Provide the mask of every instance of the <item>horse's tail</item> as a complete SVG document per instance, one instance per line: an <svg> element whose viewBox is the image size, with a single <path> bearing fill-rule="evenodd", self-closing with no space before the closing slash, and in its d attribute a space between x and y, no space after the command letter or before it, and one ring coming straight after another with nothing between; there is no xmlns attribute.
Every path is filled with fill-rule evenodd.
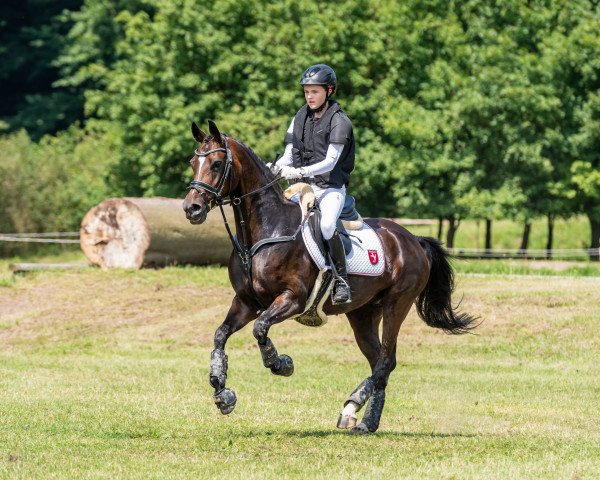
<svg viewBox="0 0 600 480"><path fill-rule="evenodd" d="M419 243L425 251L430 261L430 274L427 284L416 300L417 313L429 326L441 329L450 334L462 334L467 333L478 326L477 318L465 313L460 313L452 306L451 297L454 290L454 273L449 261L450 254L444 249L438 240L430 237L418 237Z"/></svg>

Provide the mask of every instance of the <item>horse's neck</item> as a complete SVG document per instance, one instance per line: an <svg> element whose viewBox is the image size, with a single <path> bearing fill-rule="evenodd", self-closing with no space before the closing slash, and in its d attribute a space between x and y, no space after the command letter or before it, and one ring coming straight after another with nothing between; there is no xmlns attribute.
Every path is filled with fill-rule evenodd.
<svg viewBox="0 0 600 480"><path fill-rule="evenodd" d="M290 224L296 222L296 228L300 219L290 218L296 216L285 213L289 207L278 184L276 183L270 187L257 193L249 195L242 200L239 209L234 209L236 224L237 235L240 240L244 238L242 228L246 229L247 243L253 244L262 239L276 236L289 234ZM274 177L266 174L251 156L247 154L248 158L244 159L244 174L241 179L235 196L241 196L256 191L268 184ZM244 228L241 224L242 219L246 223Z"/></svg>

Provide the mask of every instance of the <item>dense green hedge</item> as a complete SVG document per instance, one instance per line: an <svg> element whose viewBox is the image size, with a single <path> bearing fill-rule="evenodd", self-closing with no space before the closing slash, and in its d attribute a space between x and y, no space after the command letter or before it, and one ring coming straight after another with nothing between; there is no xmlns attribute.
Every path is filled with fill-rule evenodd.
<svg viewBox="0 0 600 480"><path fill-rule="evenodd" d="M117 143L108 133L72 127L53 137L45 137L35 144L23 130L0 138L0 150L1 154L0 175L0 232L33 232L78 231L82 217L88 209L113 193L109 173L114 162ZM0 242L0 254L23 253L39 246Z"/></svg>

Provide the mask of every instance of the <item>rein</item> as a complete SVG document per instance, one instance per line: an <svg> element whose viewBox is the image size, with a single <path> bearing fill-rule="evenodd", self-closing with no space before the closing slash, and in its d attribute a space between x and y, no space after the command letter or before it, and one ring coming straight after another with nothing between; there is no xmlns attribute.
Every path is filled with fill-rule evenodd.
<svg viewBox="0 0 600 480"><path fill-rule="evenodd" d="M262 239L253 245L249 246L246 224L241 206L241 199L263 192L278 182L281 177L279 173L272 181L257 189L239 196L224 200L222 193L228 179L231 187L231 173L233 160L227 137L223 136L225 148L215 148L205 152L200 152L196 149L195 154L200 157L205 157L212 153L219 152L225 152L227 156L225 169L216 187L197 180L191 181L187 190L192 189L201 194L203 190L214 195L214 202L220 209L226 230L235 251L241 259L243 269L247 277L249 286L253 297L263 310L267 308L259 299L252 285L252 258L261 247L270 244L294 241L302 229L302 222L298 227L293 235ZM240 220L240 228L242 236L242 245L238 241L237 236L233 235L225 215L223 205L231 205L235 209ZM209 211L212 207L212 200L209 204Z"/></svg>

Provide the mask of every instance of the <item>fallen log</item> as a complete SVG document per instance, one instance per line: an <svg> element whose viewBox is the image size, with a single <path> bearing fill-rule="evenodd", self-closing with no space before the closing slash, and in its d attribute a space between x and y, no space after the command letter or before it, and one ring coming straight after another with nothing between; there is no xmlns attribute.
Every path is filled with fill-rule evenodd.
<svg viewBox="0 0 600 480"><path fill-rule="evenodd" d="M143 198L128 197L107 199L88 211L82 220L80 232L80 247L90 262L103 268L128 268L155 267L173 264L227 264L232 248L219 211L211 211L203 225L191 225L186 218L182 208L182 200L161 197ZM230 208L225 208L228 221L234 227L233 215Z"/></svg>
<svg viewBox="0 0 600 480"><path fill-rule="evenodd" d="M43 263L15 263L9 265L9 270L15 274L39 271L58 270L77 270L91 268L89 264L83 263L57 263L53 264Z"/></svg>

